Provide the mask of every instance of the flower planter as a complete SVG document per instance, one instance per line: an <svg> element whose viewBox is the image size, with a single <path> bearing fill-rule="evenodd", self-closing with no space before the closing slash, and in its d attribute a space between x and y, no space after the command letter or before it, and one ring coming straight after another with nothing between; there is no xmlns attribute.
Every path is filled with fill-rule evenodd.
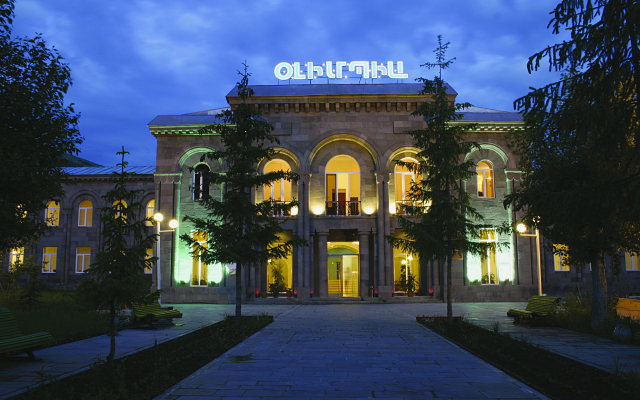
<svg viewBox="0 0 640 400"><path fill-rule="evenodd" d="M262 292L260 293L261 297L261 298L266 299L267 297L267 292Z"/></svg>
<svg viewBox="0 0 640 400"><path fill-rule="evenodd" d="M407 291L407 296L410 297L414 297L414 292L412 291Z"/></svg>

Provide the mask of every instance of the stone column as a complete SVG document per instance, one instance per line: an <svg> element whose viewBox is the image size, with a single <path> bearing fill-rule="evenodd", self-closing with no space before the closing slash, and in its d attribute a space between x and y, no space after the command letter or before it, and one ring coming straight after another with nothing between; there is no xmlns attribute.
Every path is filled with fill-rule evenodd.
<svg viewBox="0 0 640 400"><path fill-rule="evenodd" d="M297 186L297 199L299 203L298 210L298 214L296 218L296 228L293 233L303 237L304 227L304 210L305 206L304 197L304 192L302 180L299 180ZM304 263L304 251L302 247L296 247L294 250L294 259L295 257L294 265L295 271L294 273L295 279L293 283L295 289L299 289L303 286L303 272L302 274Z"/></svg>
<svg viewBox="0 0 640 400"><path fill-rule="evenodd" d="M328 254L327 247L328 235L328 231L319 231L315 234L318 236L318 255L319 263L318 267L319 273L319 290L318 297L328 297L328 277L327 272Z"/></svg>
<svg viewBox="0 0 640 400"><path fill-rule="evenodd" d="M309 190L311 174L303 174L299 181L303 186L303 195L302 200L304 204L301 204L302 208L303 224L304 229L302 234L304 239L310 243L310 198L310 190ZM312 263L311 256L311 247L303 247L303 255L302 274L301 279L299 279L300 284L299 287L309 288L311 268Z"/></svg>
<svg viewBox="0 0 640 400"><path fill-rule="evenodd" d="M369 254L370 250L369 243L369 231L359 231L359 244L360 266L359 270L360 276L360 297L369 297L368 286L369 288Z"/></svg>
<svg viewBox="0 0 640 400"><path fill-rule="evenodd" d="M387 254L390 248L384 238L384 234L389 234L390 230L388 191L389 173L376 173L376 177L378 185L378 190L377 235L378 252L377 275L377 285L379 297L384 298L390 298L392 293L393 285L393 278L389 279L389 274L386 269L391 269L391 274L393 274L393 269L388 266L388 260L392 258L392 254Z"/></svg>

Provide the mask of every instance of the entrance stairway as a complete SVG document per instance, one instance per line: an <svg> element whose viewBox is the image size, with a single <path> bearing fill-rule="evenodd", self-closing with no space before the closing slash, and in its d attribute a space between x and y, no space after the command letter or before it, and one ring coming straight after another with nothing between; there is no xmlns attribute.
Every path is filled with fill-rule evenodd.
<svg viewBox="0 0 640 400"><path fill-rule="evenodd" d="M442 303L442 300L428 296L416 296L412 297L398 296L385 300L375 297L372 298L348 297L310 298L305 301L302 299L281 297L277 298L254 298L245 300L245 304L262 304L267 305L284 304L313 304L317 305L326 304L391 304L418 303Z"/></svg>

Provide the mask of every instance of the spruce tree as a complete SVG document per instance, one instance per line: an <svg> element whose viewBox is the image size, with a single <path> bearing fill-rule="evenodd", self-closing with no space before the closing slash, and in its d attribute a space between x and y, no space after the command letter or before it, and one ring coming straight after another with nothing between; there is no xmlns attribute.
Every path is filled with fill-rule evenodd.
<svg viewBox="0 0 640 400"><path fill-rule="evenodd" d="M220 185L223 189L222 199L206 196L198 203L207 210L207 217L185 216L184 221L191 221L196 231L206 233L207 246L200 246L188 233L180 236L195 250L191 253L200 258L204 264L236 264L236 324L240 326L243 296L242 279L243 269L271 259L282 258L291 252L294 246L306 245L306 241L296 236L284 243L274 244L280 241L278 234L284 231L281 226L283 221L273 216L287 214L291 208L299 206L297 202L283 203L272 201L254 202L251 198L251 189L261 187L281 179L296 183L299 177L297 173L281 171L260 173L257 169L259 163L274 156L277 152L269 146L280 141L271 134L273 126L260 117L261 113L246 102L255 93L249 85L248 67L245 62L243 72L237 72L242 77L236 88L241 101L236 108L227 110L217 115L225 123L205 126L198 132L219 135L224 150L208 152L202 159L222 161L227 168L223 173L203 173L203 179L211 185Z"/></svg>
<svg viewBox="0 0 640 400"><path fill-rule="evenodd" d="M427 128L407 132L414 138L415 146L421 150L417 155L418 162L395 161L397 165L406 167L417 176L408 194L412 204L401 205L403 215L397 216L406 238L386 237L389 243L405 252L418 254L422 260L437 259L446 261L447 319L451 323L452 311L452 260L455 252L463 252L480 255L495 247L495 243L479 243L480 231L491 226L477 223L484 218L470 205L470 196L464 189L463 182L475 176L473 159L460 162L470 151L481 148L478 143L466 140L466 132L474 128L475 124L454 124L462 118L461 111L471 106L467 103L461 104L451 104L447 94L447 87L442 79L442 70L448 68L455 59L445 60L445 54L449 43L443 44L442 37L438 35L438 46L435 50L436 62L420 65L429 68L438 68L439 74L432 79L418 78L417 81L425 83L420 95L429 95L430 99L419 106L411 115L423 117L427 123Z"/></svg>

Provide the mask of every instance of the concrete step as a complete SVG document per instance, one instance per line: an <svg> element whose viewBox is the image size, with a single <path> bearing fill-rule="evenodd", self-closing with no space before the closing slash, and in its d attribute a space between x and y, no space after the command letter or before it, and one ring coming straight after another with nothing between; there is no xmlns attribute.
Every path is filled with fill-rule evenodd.
<svg viewBox="0 0 640 400"><path fill-rule="evenodd" d="M302 304L386 304L425 303L442 303L442 300L428 296L416 296L412 297L398 296L386 300L375 297L373 298L330 298L309 298L306 302L302 299L292 298L259 298L249 299L245 301L245 304L253 304L258 305L262 304L267 305L279 305Z"/></svg>

